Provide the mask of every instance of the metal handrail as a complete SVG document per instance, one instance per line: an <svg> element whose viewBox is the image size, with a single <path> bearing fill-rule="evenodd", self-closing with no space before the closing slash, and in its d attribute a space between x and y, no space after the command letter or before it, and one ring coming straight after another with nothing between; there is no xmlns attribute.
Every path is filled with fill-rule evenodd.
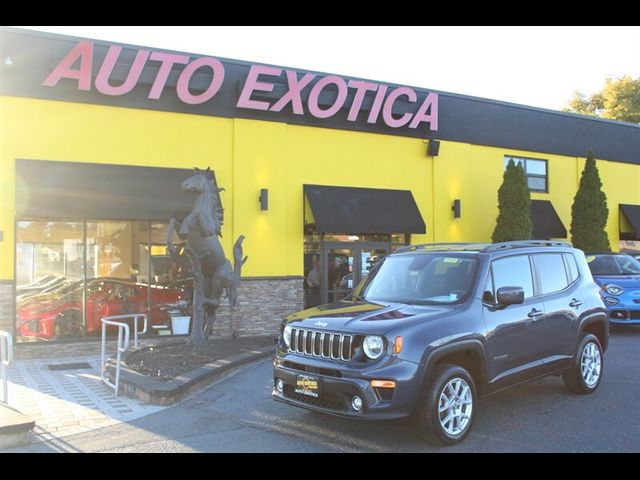
<svg viewBox="0 0 640 480"><path fill-rule="evenodd" d="M103 317L104 320L111 321L128 319L133 318L134 336L134 348L138 348L138 333L143 335L147 333L148 323L148 318L146 314L142 313L136 313L132 314L128 314L118 315ZM143 324L143 330L140 332L138 332L138 318L142 317L144 321Z"/></svg>
<svg viewBox="0 0 640 480"><path fill-rule="evenodd" d="M5 331L0 330L0 379L2 380L3 390L3 401L6 405L8 402L8 390L7 369L13 360L13 339L11 334Z"/></svg>
<svg viewBox="0 0 640 480"><path fill-rule="evenodd" d="M121 355L128 347L130 339L129 326L127 323L110 320L108 320L109 317L101 318L102 326L101 359L101 378L104 383L113 388L114 388L116 397L118 396L121 359ZM118 327L118 335L116 361L116 367L115 382L113 383L106 377L106 364L107 360L106 355L106 329L107 325L115 326Z"/></svg>

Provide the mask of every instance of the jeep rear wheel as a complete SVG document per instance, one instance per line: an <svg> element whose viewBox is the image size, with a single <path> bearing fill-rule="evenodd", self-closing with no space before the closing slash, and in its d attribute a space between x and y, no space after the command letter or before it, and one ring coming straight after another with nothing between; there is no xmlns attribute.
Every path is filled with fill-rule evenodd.
<svg viewBox="0 0 640 480"><path fill-rule="evenodd" d="M460 442L468 433L475 417L476 393L474 381L468 371L461 367L454 365L447 364L438 366L424 386L417 408L417 422L418 434L423 440L444 445L450 445Z"/></svg>
<svg viewBox="0 0 640 480"><path fill-rule="evenodd" d="M596 336L587 333L582 339L576 353L573 366L563 374L563 379L568 389L573 393L586 394L593 393L599 385L602 378L604 364L603 359L602 349Z"/></svg>

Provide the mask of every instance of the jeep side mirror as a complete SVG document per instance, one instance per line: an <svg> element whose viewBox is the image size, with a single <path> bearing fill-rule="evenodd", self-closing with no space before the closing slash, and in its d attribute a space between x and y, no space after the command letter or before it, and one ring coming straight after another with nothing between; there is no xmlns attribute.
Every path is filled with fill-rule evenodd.
<svg viewBox="0 0 640 480"><path fill-rule="evenodd" d="M521 287L509 286L505 286L507 287L502 287L497 290L497 300L498 304L507 306L508 305L522 304L524 301L524 289Z"/></svg>

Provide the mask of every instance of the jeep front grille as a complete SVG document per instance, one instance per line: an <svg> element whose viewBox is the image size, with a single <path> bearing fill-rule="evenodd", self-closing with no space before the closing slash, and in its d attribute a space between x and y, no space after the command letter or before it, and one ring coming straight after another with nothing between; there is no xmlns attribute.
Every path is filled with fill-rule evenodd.
<svg viewBox="0 0 640 480"><path fill-rule="evenodd" d="M293 328L292 330L289 351L299 354L308 356L338 360L349 361L353 355L353 336L346 334Z"/></svg>

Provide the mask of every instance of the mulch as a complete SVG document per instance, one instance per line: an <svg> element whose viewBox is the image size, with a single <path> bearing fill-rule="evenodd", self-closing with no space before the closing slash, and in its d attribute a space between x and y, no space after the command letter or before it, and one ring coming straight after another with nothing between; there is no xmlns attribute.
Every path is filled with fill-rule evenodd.
<svg viewBox="0 0 640 480"><path fill-rule="evenodd" d="M243 337L234 338L219 338L211 339L201 348L193 348L185 340L157 346L147 347L132 353L126 358L126 364L131 369L160 381L168 381L182 374L218 360L225 359L244 352L261 349L271 346L275 349L274 336L265 336Z"/></svg>

